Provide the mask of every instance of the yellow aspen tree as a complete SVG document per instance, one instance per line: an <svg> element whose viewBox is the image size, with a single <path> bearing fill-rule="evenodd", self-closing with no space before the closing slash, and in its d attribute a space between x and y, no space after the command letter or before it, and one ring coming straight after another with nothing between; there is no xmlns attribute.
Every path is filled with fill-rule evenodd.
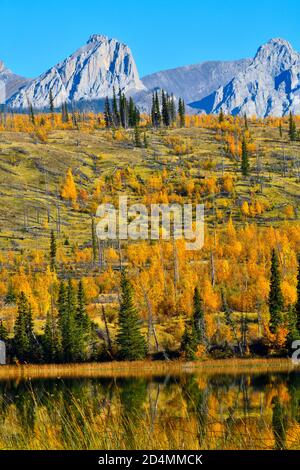
<svg viewBox="0 0 300 470"><path fill-rule="evenodd" d="M73 171L69 168L66 176L65 181L62 187L61 193L61 197L64 199L74 203L77 199L77 191L72 172Z"/></svg>

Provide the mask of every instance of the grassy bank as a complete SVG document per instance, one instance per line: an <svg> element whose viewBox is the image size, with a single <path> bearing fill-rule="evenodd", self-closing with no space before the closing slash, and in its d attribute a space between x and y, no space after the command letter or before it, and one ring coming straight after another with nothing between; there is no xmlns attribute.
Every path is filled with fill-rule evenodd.
<svg viewBox="0 0 300 470"><path fill-rule="evenodd" d="M293 365L290 359L279 358L274 359L242 359L210 360L198 362L188 363L180 361L154 361L120 362L77 364L43 365L10 365L0 367L0 380L11 379L51 378L84 377L133 377L156 376L167 374L195 373L216 374L220 374L225 373L232 374L260 372L271 372L290 371L300 367Z"/></svg>

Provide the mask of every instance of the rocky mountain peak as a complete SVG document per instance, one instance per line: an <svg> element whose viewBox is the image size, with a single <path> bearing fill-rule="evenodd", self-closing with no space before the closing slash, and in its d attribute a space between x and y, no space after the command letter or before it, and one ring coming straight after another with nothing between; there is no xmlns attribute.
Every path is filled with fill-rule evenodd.
<svg viewBox="0 0 300 470"><path fill-rule="evenodd" d="M278 67L282 70L286 69L290 67L297 62L299 62L300 56L293 48L289 42L283 39L279 38L274 38L269 41L260 47L257 52L254 58L254 63L257 64L259 63L265 67L275 67L276 70Z"/></svg>

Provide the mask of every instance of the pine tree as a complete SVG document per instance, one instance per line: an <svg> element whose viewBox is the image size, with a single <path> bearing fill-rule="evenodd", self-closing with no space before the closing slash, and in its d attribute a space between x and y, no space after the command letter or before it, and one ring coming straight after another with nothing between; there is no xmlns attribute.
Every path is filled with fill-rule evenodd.
<svg viewBox="0 0 300 470"><path fill-rule="evenodd" d="M248 152L247 144L244 136L242 143L242 157L241 168L243 176L246 177L249 175L250 168Z"/></svg>
<svg viewBox="0 0 300 470"><path fill-rule="evenodd" d="M198 347L200 344L206 347L207 340L206 335L204 314L202 300L198 288L196 287L194 292L193 305L193 314L191 319L187 322L182 340L181 349L187 359L191 360L195 359L195 357Z"/></svg>
<svg viewBox="0 0 300 470"><path fill-rule="evenodd" d="M296 126L292 113L290 113L289 118L289 135L290 141L295 141L297 137L297 130Z"/></svg>
<svg viewBox="0 0 300 470"><path fill-rule="evenodd" d="M82 280L80 280L78 286L77 304L76 321L76 325L85 333L87 333L89 329L90 325L90 321L86 311L86 299Z"/></svg>
<svg viewBox="0 0 300 470"><path fill-rule="evenodd" d="M5 328L4 324L2 320L0 320L0 341L7 341L8 339L8 333L6 327Z"/></svg>
<svg viewBox="0 0 300 470"><path fill-rule="evenodd" d="M62 122L64 123L68 123L69 121L69 116L68 107L66 102L65 101L62 105L62 111L61 109L62 117Z"/></svg>
<svg viewBox="0 0 300 470"><path fill-rule="evenodd" d="M151 112L152 122L153 127L159 127L161 124L161 118L160 105L159 101L158 92L156 91L152 99L152 108Z"/></svg>
<svg viewBox="0 0 300 470"><path fill-rule="evenodd" d="M164 91L163 89L162 92L162 118L163 124L167 127L171 126L170 125L170 115L168 101L167 96Z"/></svg>
<svg viewBox="0 0 300 470"><path fill-rule="evenodd" d="M56 251L57 251L55 235L53 230L51 231L50 248L50 268L53 273L56 269Z"/></svg>
<svg viewBox="0 0 300 470"><path fill-rule="evenodd" d="M148 140L146 132L144 132L144 140L143 138L144 142L144 147L147 148L148 148Z"/></svg>
<svg viewBox="0 0 300 470"><path fill-rule="evenodd" d="M219 119L218 117L219 123L222 123L224 120L224 114L222 108L221 109L219 115Z"/></svg>
<svg viewBox="0 0 300 470"><path fill-rule="evenodd" d="M5 298L5 302L8 304L12 304L16 302L17 298L15 290L13 285L11 281L10 283L9 281L8 288Z"/></svg>
<svg viewBox="0 0 300 470"><path fill-rule="evenodd" d="M30 119L33 125L35 125L35 116L33 107L31 103L30 103L29 107L29 111Z"/></svg>
<svg viewBox="0 0 300 470"><path fill-rule="evenodd" d="M134 143L136 147L142 147L142 144L140 131L139 127L136 126L134 130Z"/></svg>
<svg viewBox="0 0 300 470"><path fill-rule="evenodd" d="M169 96L169 109L170 121L172 124L176 122L176 109L174 95L172 94L170 98Z"/></svg>
<svg viewBox="0 0 300 470"><path fill-rule="evenodd" d="M53 114L54 112L54 101L53 96L52 89L50 89L49 98L49 105L50 113Z"/></svg>
<svg viewBox="0 0 300 470"><path fill-rule="evenodd" d="M146 354L146 341L141 333L140 324L137 311L134 305L133 298L133 289L124 271L123 270L121 277L121 301L119 315L119 330L117 336L117 343L119 351L119 356L121 360L131 361L144 359Z"/></svg>
<svg viewBox="0 0 300 470"><path fill-rule="evenodd" d="M109 128L111 127L113 123L111 111L110 105L108 97L106 97L105 101L104 110L104 115L105 125L108 129Z"/></svg>
<svg viewBox="0 0 300 470"><path fill-rule="evenodd" d="M36 360L38 355L37 352L37 343L36 345L33 329L33 323L32 316L31 307L24 293L22 292L18 300L18 310L17 317L15 322L14 331L14 349L16 356L20 361L25 362L31 362Z"/></svg>
<svg viewBox="0 0 300 470"><path fill-rule="evenodd" d="M206 339L207 341L206 335L205 320L204 316L203 303L198 287L196 287L194 292L193 305L194 303L193 319L199 343L204 344L206 344Z"/></svg>
<svg viewBox="0 0 300 470"><path fill-rule="evenodd" d="M244 114L244 122L245 130L248 130L248 119L246 114Z"/></svg>
<svg viewBox="0 0 300 470"><path fill-rule="evenodd" d="M279 127L279 133L281 139L283 137L282 124L280 120Z"/></svg>
<svg viewBox="0 0 300 470"><path fill-rule="evenodd" d="M180 98L179 97L178 111L179 119L179 123L181 128L185 127L185 105L184 101Z"/></svg>
<svg viewBox="0 0 300 470"><path fill-rule="evenodd" d="M282 321L282 313L284 304L282 291L281 290L281 279L279 269L279 259L274 248L272 252L271 263L271 268L270 289L268 303L270 315L270 330L272 333L276 333L278 327Z"/></svg>
<svg viewBox="0 0 300 470"><path fill-rule="evenodd" d="M64 362L73 362L75 359L75 353L74 342L76 334L75 331L75 318L76 309L73 285L71 280L69 280L67 289L63 281L61 282L59 290L58 305L58 311L59 315L58 319L59 331L61 339L62 345L62 358Z"/></svg>
<svg viewBox="0 0 300 470"><path fill-rule="evenodd" d="M44 358L46 362L51 363L60 360L60 346L57 328L56 319L51 311L47 313L46 321L43 338L43 346Z"/></svg>
<svg viewBox="0 0 300 470"><path fill-rule="evenodd" d="M120 117L118 105L115 90L115 88L113 88L113 92L112 109L112 113L113 123L114 127L119 127L120 125Z"/></svg>

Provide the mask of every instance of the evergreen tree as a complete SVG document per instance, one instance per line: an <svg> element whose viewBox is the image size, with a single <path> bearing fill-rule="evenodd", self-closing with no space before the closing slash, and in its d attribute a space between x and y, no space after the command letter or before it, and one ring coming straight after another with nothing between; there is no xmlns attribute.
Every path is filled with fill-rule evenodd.
<svg viewBox="0 0 300 470"><path fill-rule="evenodd" d="M170 125L170 114L167 96L164 91L163 89L162 91L162 118L163 124L167 127L171 126Z"/></svg>
<svg viewBox="0 0 300 470"><path fill-rule="evenodd" d="M8 333L6 327L5 328L4 324L2 320L0 320L0 341L7 341L8 339Z"/></svg>
<svg viewBox="0 0 300 470"><path fill-rule="evenodd" d="M184 101L180 98L179 99L178 109L179 121L180 127L185 127L185 105Z"/></svg>
<svg viewBox="0 0 300 470"><path fill-rule="evenodd" d="M222 123L224 120L224 114L222 108L221 109L219 115L219 119L218 117L219 123Z"/></svg>
<svg viewBox="0 0 300 470"><path fill-rule="evenodd" d="M50 113L52 113L53 115L54 111L54 101L53 96L52 89L50 89L49 98L49 105Z"/></svg>
<svg viewBox="0 0 300 470"><path fill-rule="evenodd" d="M289 120L289 135L290 141L295 141L297 137L297 132L296 125L292 114L290 111Z"/></svg>
<svg viewBox="0 0 300 470"><path fill-rule="evenodd" d="M38 355L37 352L37 345L35 339L33 328L33 323L32 316L31 307L24 293L22 292L18 300L18 310L17 317L15 322L14 331L14 350L17 358L22 362L31 362L36 360Z"/></svg>
<svg viewBox="0 0 300 470"><path fill-rule="evenodd" d="M82 330L84 334L88 332L89 330L90 325L90 321L86 311L86 299L83 285L82 280L80 280L78 286L77 304L76 321L76 326L77 326Z"/></svg>
<svg viewBox="0 0 300 470"><path fill-rule="evenodd" d="M122 94L120 89L119 96L119 105L120 113L119 111L120 117L120 123L121 125L125 130L128 126L128 118L129 120L128 113L129 113L128 108L128 104L125 94Z"/></svg>
<svg viewBox="0 0 300 470"><path fill-rule="evenodd" d="M144 147L147 148L148 148L148 140L146 132L144 132L144 140L143 138L144 142Z"/></svg>
<svg viewBox="0 0 300 470"><path fill-rule="evenodd" d="M182 340L181 349L187 359L191 360L195 359L195 357L199 344L206 346L207 341L204 314L202 300L198 288L196 287L194 292L193 305L193 314L191 319L187 322Z"/></svg>
<svg viewBox="0 0 300 470"><path fill-rule="evenodd" d="M170 121L172 124L176 122L176 109L174 95L172 94L170 98L169 96L169 109Z"/></svg>
<svg viewBox="0 0 300 470"><path fill-rule="evenodd" d="M14 287L11 281L10 283L9 281L8 288L5 298L5 302L8 304L12 304L16 302L17 298Z"/></svg>
<svg viewBox="0 0 300 470"><path fill-rule="evenodd" d="M207 341L206 335L205 320L204 316L203 303L198 287L196 287L194 292L193 305L194 303L193 319L199 343L204 344L206 344L206 339Z"/></svg>
<svg viewBox="0 0 300 470"><path fill-rule="evenodd" d="M44 358L47 363L52 363L60 359L60 346L57 328L56 319L51 311L47 313L46 321L43 338L43 346Z"/></svg>
<svg viewBox="0 0 300 470"><path fill-rule="evenodd" d="M160 105L159 101L158 92L156 91L154 95L153 93L152 100L152 108L151 113L152 123L153 127L159 127L161 123L161 118Z"/></svg>
<svg viewBox="0 0 300 470"><path fill-rule="evenodd" d="M272 333L276 333L278 327L282 321L282 312L284 304L283 297L281 289L281 279L279 269L279 259L274 248L272 252L271 263L271 268L270 289L268 303L270 315L270 330Z"/></svg>
<svg viewBox="0 0 300 470"><path fill-rule="evenodd" d="M119 315L119 330L117 336L117 343L119 351L119 356L121 360L131 361L144 359L146 354L146 341L141 333L140 324L137 311L134 305L133 298L133 289L124 271L123 270L121 277L121 301Z"/></svg>
<svg viewBox="0 0 300 470"><path fill-rule="evenodd" d="M56 241L54 232L52 229L51 233L50 246L50 268L53 273L56 269L56 252L57 250L56 245Z"/></svg>
<svg viewBox="0 0 300 470"><path fill-rule="evenodd" d="M142 147L142 144L140 131L139 127L136 126L134 130L134 143L136 147Z"/></svg>
<svg viewBox="0 0 300 470"><path fill-rule="evenodd" d="M59 290L58 305L58 311L59 315L58 319L59 331L61 339L62 345L62 358L64 362L73 362L75 359L75 351L74 342L76 337L75 326L75 317L76 309L74 291L71 279L69 280L67 289L63 281L61 282Z"/></svg>
<svg viewBox="0 0 300 470"><path fill-rule="evenodd" d="M249 175L250 168L247 144L244 136L242 143L242 157L241 168L243 176L246 177Z"/></svg>
<svg viewBox="0 0 300 470"><path fill-rule="evenodd" d="M64 123L68 123L69 121L69 116L68 107L66 102L65 101L62 105L62 111L61 109L62 118L62 122Z"/></svg>
<svg viewBox="0 0 300 470"><path fill-rule="evenodd" d="M280 120L279 127L279 133L281 139L283 137L282 124Z"/></svg>
<svg viewBox="0 0 300 470"><path fill-rule="evenodd" d="M119 127L120 125L120 117L118 105L115 90L115 88L113 88L113 92L112 109L112 113L113 123L114 127Z"/></svg>
<svg viewBox="0 0 300 470"><path fill-rule="evenodd" d="M35 125L35 116L33 107L31 103L30 103L29 107L29 111L30 119L33 125Z"/></svg>
<svg viewBox="0 0 300 470"><path fill-rule="evenodd" d="M245 130L248 130L248 119L246 114L244 114L244 122Z"/></svg>
<svg viewBox="0 0 300 470"><path fill-rule="evenodd" d="M106 97L105 102L104 111L104 115L105 125L108 129L109 128L111 127L113 123L111 111L110 104L108 97Z"/></svg>

